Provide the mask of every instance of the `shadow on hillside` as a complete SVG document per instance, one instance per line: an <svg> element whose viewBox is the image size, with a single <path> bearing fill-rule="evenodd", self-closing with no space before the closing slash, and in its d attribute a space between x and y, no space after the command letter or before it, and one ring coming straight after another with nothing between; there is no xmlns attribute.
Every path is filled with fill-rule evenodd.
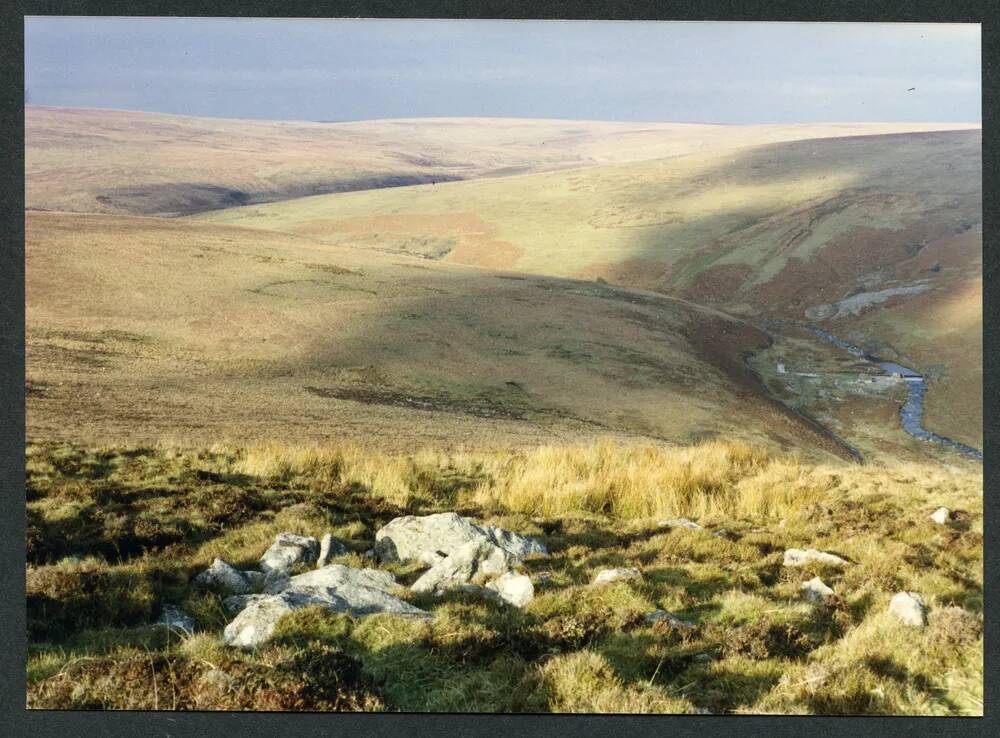
<svg viewBox="0 0 1000 738"><path fill-rule="evenodd" d="M698 244L661 276L660 288L671 293L683 288L691 299L717 304L733 300L738 291L757 275L751 266L737 274L738 262L719 267L711 279L695 277L729 251L726 240L748 242L766 232L772 242L771 256L781 258L780 243L785 240L797 241L796 233L810 233L818 216L833 215L853 202L856 194L859 198L885 197L889 202L904 194L927 200L934 213L933 220L948 223L942 233L961 230L977 220L978 186L981 170L981 130L962 131L875 135L798 141L767 144L736 153L716 165L698 173L691 182L692 192L704 194L733 187L751 188L744 206L699 219L689 227L682 223L667 229L654 227L638 229L629 246L630 258L655 262L664 252L664 239ZM846 178L845 183L808 201L792 205L772 194L775 189L793 190L798 183L812 183L834 177ZM883 233L868 230L869 249L886 264L912 256L888 229ZM850 279L851 274L837 272L825 261L798 265L814 277L802 283L802 288ZM954 203L933 205L943 197L965 197L956 201L967 205L965 214ZM837 259L837 268L850 270L850 263ZM900 165L899 157L913 165L908 168ZM868 223L860 225L876 229L878 224ZM784 219L773 220L781 212Z"/></svg>

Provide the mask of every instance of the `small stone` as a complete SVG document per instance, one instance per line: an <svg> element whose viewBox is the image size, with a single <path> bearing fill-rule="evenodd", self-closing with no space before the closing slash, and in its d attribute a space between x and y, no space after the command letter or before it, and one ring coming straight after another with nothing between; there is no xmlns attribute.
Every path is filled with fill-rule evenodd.
<svg viewBox="0 0 1000 738"><path fill-rule="evenodd" d="M707 653L700 653L696 654L692 657L693 661L700 663L705 663L715 660L713 654Z"/></svg>
<svg viewBox="0 0 1000 738"><path fill-rule="evenodd" d="M697 523L687 518L680 517L661 521L658 523L659 527L676 528L684 528L694 530L701 529L701 526Z"/></svg>
<svg viewBox="0 0 1000 738"><path fill-rule="evenodd" d="M713 536L724 539L730 541L734 541L738 539L738 536L732 531L726 528L722 528L712 533Z"/></svg>
<svg viewBox="0 0 1000 738"><path fill-rule="evenodd" d="M491 539L496 545L508 551L520 560L530 555L548 556L548 550L542 541L535 537L522 535L493 526L485 528Z"/></svg>
<svg viewBox="0 0 1000 738"><path fill-rule="evenodd" d="M327 565L334 557L345 555L347 551L346 547L339 541L333 537L331 533L326 533L322 538L320 542L320 549L317 561L317 568L321 568Z"/></svg>
<svg viewBox="0 0 1000 738"><path fill-rule="evenodd" d="M614 569L608 569L600 571L595 577L592 583L594 585L601 585L613 582L634 579L641 579L643 574L636 568L616 568Z"/></svg>
<svg viewBox="0 0 1000 738"><path fill-rule="evenodd" d="M193 582L198 586L224 594L247 594L258 590L263 584L264 576L261 572L241 571L219 558L215 558L210 567L196 576Z"/></svg>
<svg viewBox="0 0 1000 738"><path fill-rule="evenodd" d="M804 596L808 599L815 602L823 602L826 598L835 594L833 590L829 587L818 577L814 578L802 584L801 588Z"/></svg>
<svg viewBox="0 0 1000 738"><path fill-rule="evenodd" d="M939 507L930 517L936 524L945 525L950 520L951 514L949 509L945 507Z"/></svg>
<svg viewBox="0 0 1000 738"><path fill-rule="evenodd" d="M197 621L178 607L171 605L164 605L161 616L155 625L189 634L193 633L198 629Z"/></svg>
<svg viewBox="0 0 1000 738"><path fill-rule="evenodd" d="M534 587L529 576L508 572L486 585L486 589L496 592L503 601L515 607L521 608L530 603L534 597Z"/></svg>
<svg viewBox="0 0 1000 738"><path fill-rule="evenodd" d="M652 624L662 623L679 630L688 630L694 628L694 624L679 618L669 612L660 609L647 613L644 617L646 622Z"/></svg>
<svg viewBox="0 0 1000 738"><path fill-rule="evenodd" d="M276 536L274 543L270 546L261 558L261 569L266 573L277 571L287 571L298 564L311 565L317 561L320 550L319 542L314 537L307 537L285 532Z"/></svg>
<svg viewBox="0 0 1000 738"><path fill-rule="evenodd" d="M927 608L924 598L917 592L899 592L890 600L889 612L907 626L922 627L927 624Z"/></svg>
<svg viewBox="0 0 1000 738"><path fill-rule="evenodd" d="M848 563L845 559L830 553L819 551L815 549L808 549L804 550L792 548L785 551L783 563L786 566L801 566L812 562L816 562L832 566L843 566Z"/></svg>

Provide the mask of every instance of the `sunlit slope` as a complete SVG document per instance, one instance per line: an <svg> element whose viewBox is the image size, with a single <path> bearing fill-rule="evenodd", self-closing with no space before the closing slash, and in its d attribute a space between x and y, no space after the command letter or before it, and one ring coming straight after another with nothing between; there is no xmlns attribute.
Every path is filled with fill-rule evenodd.
<svg viewBox="0 0 1000 738"><path fill-rule="evenodd" d="M441 260L536 273L602 279L617 284L654 290L749 316L772 315L819 324L932 376L928 408L928 426L974 445L981 445L981 311L976 289L981 276L981 130L813 139L659 160L508 178L309 198L210 214L210 220L301 234L330 243L421 254Z"/></svg>
<svg viewBox="0 0 1000 738"><path fill-rule="evenodd" d="M308 195L512 174L677 155L705 149L791 139L900 129L889 124L732 127L728 126L482 118L390 120L341 123L284 122L199 118L127 111L29 106L26 110L26 204L30 209L157 215L182 214Z"/></svg>
<svg viewBox="0 0 1000 738"><path fill-rule="evenodd" d="M127 217L29 213L27 219L27 361L29 437L95 441L176 439L206 442L223 439L353 440L392 448L441 443L480 446L599 436L639 436L670 441L722 436L823 452L843 452L809 424L767 400L738 360L739 352L764 341L751 327L679 301L570 280L527 278L313 244L302 239L263 232L170 220Z"/></svg>
<svg viewBox="0 0 1000 738"><path fill-rule="evenodd" d="M302 234L329 242L411 252L455 262L506 267L541 274L599 276L632 286L686 292L707 301L807 308L839 297L838 284L885 264L904 261L922 240L952 235L980 224L980 131L831 139L777 144L738 151L712 152L654 161L508 178L321 196L205 214L207 220ZM822 274L812 284L801 281L803 268ZM847 251L842 264L830 261L830 251Z"/></svg>

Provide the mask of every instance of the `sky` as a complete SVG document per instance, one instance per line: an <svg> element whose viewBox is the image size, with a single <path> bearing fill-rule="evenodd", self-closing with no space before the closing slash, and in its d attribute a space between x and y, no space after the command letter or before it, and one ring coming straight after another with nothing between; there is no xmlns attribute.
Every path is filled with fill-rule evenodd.
<svg viewBox="0 0 1000 738"><path fill-rule="evenodd" d="M905 24L541 21L491 21L34 17L25 19L25 82L27 104L113 108L215 117L329 121L409 117L486 116L663 122L764 123L888 121L977 122L981 121L980 26L971 24Z"/></svg>

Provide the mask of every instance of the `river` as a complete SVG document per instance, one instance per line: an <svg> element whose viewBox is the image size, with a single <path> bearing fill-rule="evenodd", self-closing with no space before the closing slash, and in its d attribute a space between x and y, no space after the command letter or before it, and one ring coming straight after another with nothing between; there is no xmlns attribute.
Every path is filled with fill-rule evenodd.
<svg viewBox="0 0 1000 738"><path fill-rule="evenodd" d="M886 361L870 355L860 348L818 327L810 325L802 325L801 327L847 351L852 355L879 366L887 374L897 374L905 381L908 391L907 398L900 411L901 424L904 430L912 436L922 441L940 444L951 448L969 457L982 461L983 457L982 451L957 441L939 435L925 429L922 425L923 403L927 388L925 378L914 370L894 362Z"/></svg>

